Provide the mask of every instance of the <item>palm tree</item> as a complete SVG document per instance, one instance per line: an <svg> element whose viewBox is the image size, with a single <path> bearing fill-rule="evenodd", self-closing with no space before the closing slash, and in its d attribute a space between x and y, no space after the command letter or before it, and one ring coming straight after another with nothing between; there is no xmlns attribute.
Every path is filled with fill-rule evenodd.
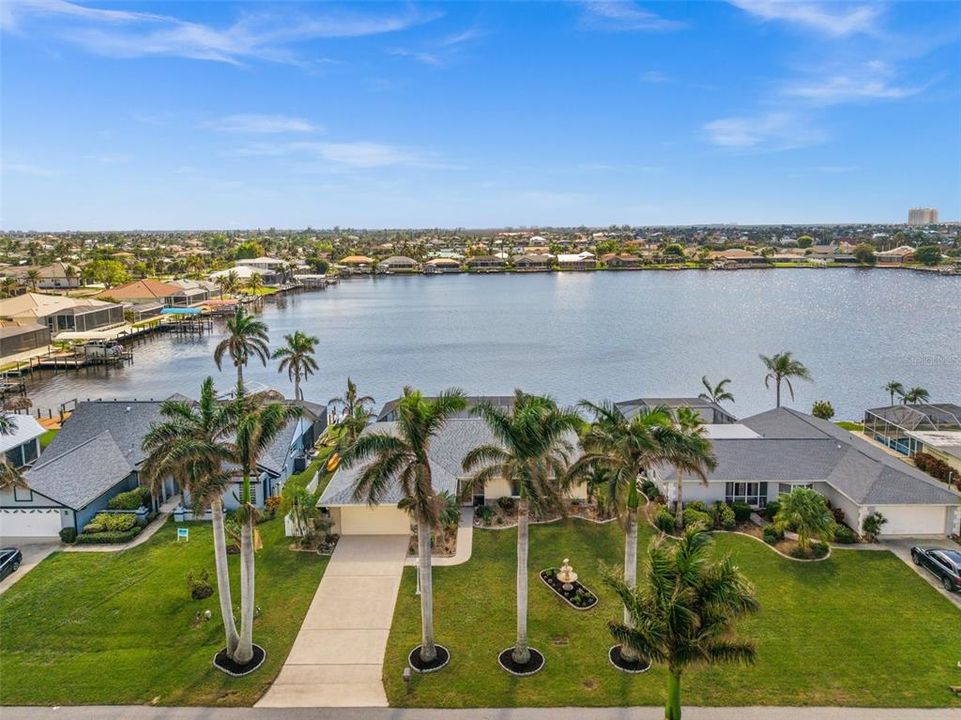
<svg viewBox="0 0 961 720"><path fill-rule="evenodd" d="M706 376L702 376L702 384L707 391L699 394L699 398L713 403L718 405L724 401L734 402L734 398L733 394L726 390L726 386L732 381L728 378L724 378L716 385L712 385Z"/></svg>
<svg viewBox="0 0 961 720"><path fill-rule="evenodd" d="M17 428L17 423L13 414L8 412L5 410L0 410L0 435L11 435Z"/></svg>
<svg viewBox="0 0 961 720"><path fill-rule="evenodd" d="M196 512L207 506L211 508L215 563L220 609L226 636L226 654L232 658L239 642L232 602L226 546L223 497L229 478L223 470L224 463L233 461L233 449L229 441L237 420L235 404L218 403L212 377L207 377L202 384L198 402L168 400L161 404L160 411L164 421L151 427L142 444L146 457L140 473L141 481L155 492L165 478L173 476L192 499Z"/></svg>
<svg viewBox="0 0 961 720"><path fill-rule="evenodd" d="M768 388L771 380L775 380L776 388L776 408L781 406L781 386L782 380L787 386L793 401L794 393L791 378L796 378L808 381L813 381L810 372L800 361L793 359L791 351L786 351L770 357L759 355L768 372L765 378L765 387Z"/></svg>
<svg viewBox="0 0 961 720"><path fill-rule="evenodd" d="M712 541L709 535L698 528L690 528L678 542L659 535L651 540L640 587L633 589L616 574L608 574L607 581L628 609L633 623L609 622L609 630L616 641L652 663L666 663L669 672L665 720L681 720L680 690L682 673L691 667L729 662L753 663L756 657L755 644L734 635L736 619L761 609L752 586L729 557L712 562L709 553Z"/></svg>
<svg viewBox="0 0 961 720"><path fill-rule="evenodd" d="M229 277L226 275L219 275L216 280L220 293L221 300L223 300L226 292L229 292L231 283Z"/></svg>
<svg viewBox="0 0 961 720"><path fill-rule="evenodd" d="M246 288L249 294L253 295L258 303L262 301L263 297L260 292L264 286L260 273L255 273L251 274L246 283Z"/></svg>
<svg viewBox="0 0 961 720"><path fill-rule="evenodd" d="M214 359L218 369L222 369L222 361L225 354L229 354L237 370L237 378L238 388L243 388L243 369L252 355L259 358L266 367L269 355L267 325L246 311L242 306L238 306L235 313L226 323L227 336L219 342L214 351Z"/></svg>
<svg viewBox="0 0 961 720"><path fill-rule="evenodd" d="M259 458L277 436L291 420L300 416L302 412L301 408L276 402L262 404L255 398L244 394L242 385L238 385L235 404L238 417L236 428L235 459L240 466L243 479L237 516L241 526L240 558L241 590L240 638L232 659L241 666L250 663L254 656L252 636L255 604L255 560L254 556L255 524L258 513L250 477L257 472Z"/></svg>
<svg viewBox="0 0 961 720"><path fill-rule="evenodd" d="M17 293L18 287L18 283L16 279L12 277L4 277L0 282L0 294L4 297L14 297Z"/></svg>
<svg viewBox="0 0 961 720"><path fill-rule="evenodd" d="M25 277L29 284L31 288L31 290L35 292L37 290L40 277L39 271L35 269L31 269L26 273Z"/></svg>
<svg viewBox="0 0 961 720"><path fill-rule="evenodd" d="M676 487L675 524L678 529L682 529L684 525L683 512L683 478L685 470L697 475L703 484L707 485L707 472L714 469L717 463L710 440L705 436L704 422L699 413L689 407L678 407L675 413L675 424L678 434L666 438L665 444L669 446L665 454L668 463L674 466L676 478Z"/></svg>
<svg viewBox="0 0 961 720"><path fill-rule="evenodd" d="M276 350L272 355L273 359L283 358L278 368L278 372L288 371L288 377L294 382L295 399L302 400L303 396L300 387L301 379L313 374L319 367L313 356L316 351L315 345L320 342L319 338L307 335L300 331L296 331L292 334L285 335L286 345Z"/></svg>
<svg viewBox="0 0 961 720"><path fill-rule="evenodd" d="M517 506L518 519L516 584L517 594L517 638L512 654L514 664L525 666L531 661L527 630L528 582L528 533L529 514L532 509L540 514L561 508L568 471L569 460L573 447L567 436L581 427L583 422L575 412L559 409L552 398L528 395L517 389L510 413L489 403L481 403L471 412L486 420L496 441L473 449L464 457L463 468L466 472L475 471L464 490L465 494L498 478L508 481L519 499Z"/></svg>
<svg viewBox="0 0 961 720"><path fill-rule="evenodd" d="M930 396L928 391L922 387L912 387L903 394L902 402L905 404L915 404L928 403Z"/></svg>
<svg viewBox="0 0 961 720"><path fill-rule="evenodd" d="M892 407L895 403L895 395L903 397L905 394L905 389L901 382L891 380L883 387L890 395L890 404Z"/></svg>
<svg viewBox="0 0 961 720"><path fill-rule="evenodd" d="M824 497L812 489L797 486L789 493L779 498L779 508L774 520L775 527L782 531L789 528L798 534L798 543L806 553L811 538L827 541L832 539L836 528L836 524L832 512L827 506Z"/></svg>
<svg viewBox="0 0 961 720"><path fill-rule="evenodd" d="M353 444L359 436L369 420L373 415L370 410L375 401L372 396L359 396L356 385L348 376L346 392L343 396L333 398L328 401L328 408L335 411L340 410L342 414L342 420L339 424L343 426L345 431L344 439L347 445Z"/></svg>
<svg viewBox="0 0 961 720"><path fill-rule="evenodd" d="M404 497L403 505L412 514L417 527L419 576L421 596L422 641L419 650L420 662L429 667L436 662L437 656L433 625L431 536L446 505L445 500L434 491L429 457L431 441L440 431L449 418L466 407L464 392L456 388L445 391L435 399L425 399L419 391L406 386L397 406L398 418L396 433L370 432L359 437L344 454L340 465L348 468L355 464L370 460L361 473L353 495L372 504L380 503L398 484Z"/></svg>
<svg viewBox="0 0 961 720"><path fill-rule="evenodd" d="M226 276L228 282L227 285L227 292L231 294L236 294L239 289L240 282L239 280L239 276L236 270L230 269Z"/></svg>

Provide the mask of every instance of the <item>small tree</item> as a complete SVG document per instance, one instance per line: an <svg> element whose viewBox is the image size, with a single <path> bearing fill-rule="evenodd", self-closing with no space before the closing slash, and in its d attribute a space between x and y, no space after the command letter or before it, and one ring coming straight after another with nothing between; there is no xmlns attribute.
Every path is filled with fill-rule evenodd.
<svg viewBox="0 0 961 720"><path fill-rule="evenodd" d="M879 512L875 511L868 515L864 520L862 524L862 530L866 537L870 542L874 542L880 534L882 526L887 523L887 519Z"/></svg>
<svg viewBox="0 0 961 720"><path fill-rule="evenodd" d="M791 530L797 533L799 545L805 553L808 551L811 538L829 542L833 538L836 524L833 514L827 505L823 496L810 488L796 487L789 493L779 498L779 509L774 518L774 525L779 531Z"/></svg>
<svg viewBox="0 0 961 720"><path fill-rule="evenodd" d="M812 415L818 418L826 420L830 420L835 414L834 408L830 402L825 400L814 401L812 409Z"/></svg>
<svg viewBox="0 0 961 720"><path fill-rule="evenodd" d="M876 262L874 246L868 243L860 243L853 248L852 255L863 265L872 265Z"/></svg>
<svg viewBox="0 0 961 720"><path fill-rule="evenodd" d="M941 250L939 246L935 245L925 245L916 249L914 253L914 259L918 262L928 266L933 266L938 264L941 259Z"/></svg>

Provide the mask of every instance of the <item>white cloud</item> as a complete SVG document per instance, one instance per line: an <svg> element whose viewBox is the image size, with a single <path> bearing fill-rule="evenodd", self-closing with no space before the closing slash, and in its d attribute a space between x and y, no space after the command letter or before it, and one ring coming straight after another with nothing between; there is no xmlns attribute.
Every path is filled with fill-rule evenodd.
<svg viewBox="0 0 961 720"><path fill-rule="evenodd" d="M756 116L743 116L723 118L707 123L704 127L710 142L718 146L733 149L786 150L819 143L825 139L824 133L810 123L808 119L788 112L772 112Z"/></svg>
<svg viewBox="0 0 961 720"><path fill-rule="evenodd" d="M658 84L669 82L670 78L666 73L655 70L649 70L641 73L640 80L645 83Z"/></svg>
<svg viewBox="0 0 961 720"><path fill-rule="evenodd" d="M395 166L422 167L443 167L421 153L405 147L366 141L344 142L309 142L299 141L280 143L252 143L236 150L234 154L242 156L273 157L287 157L297 160L318 160L333 166L360 169Z"/></svg>
<svg viewBox="0 0 961 720"><path fill-rule="evenodd" d="M234 133L263 134L292 133L322 131L321 127L302 118L279 115L235 114L217 120L204 123L204 127L223 132Z"/></svg>
<svg viewBox="0 0 961 720"><path fill-rule="evenodd" d="M777 20L795 24L818 31L833 37L843 37L855 34L870 34L876 31L876 22L884 10L881 5L854 5L838 2L796 2L792 0L730 0L731 4L765 21Z"/></svg>
<svg viewBox="0 0 961 720"><path fill-rule="evenodd" d="M590 27L607 30L638 31L659 31L674 30L684 27L684 23L663 18L656 14L645 10L629 0L620 1L616 0L606 1L585 1L580 4L584 11L583 20L584 24Z"/></svg>
<svg viewBox="0 0 961 720"><path fill-rule="evenodd" d="M277 5L264 12L246 13L233 23L222 28L151 13L96 9L63 0L24 0L16 3L4 3L3 28L24 32L27 24L33 22L51 24L53 32L93 53L110 57L131 58L154 56L171 56L236 64L248 59L303 64L288 47L297 43L317 39L367 36L400 31L435 19L440 14L422 12L411 6L395 12L371 14L327 8L320 12L304 12Z"/></svg>
<svg viewBox="0 0 961 720"><path fill-rule="evenodd" d="M905 98L922 92L926 86L922 85L910 86L893 84L894 71L888 64L875 60L853 68L849 67L837 73L826 73L812 79L793 82L782 89L784 95L801 98L823 106L863 100L895 100Z"/></svg>
<svg viewBox="0 0 961 720"><path fill-rule="evenodd" d="M18 163L3 163L2 168L3 173L18 174L36 177L54 177L62 175L62 171L58 170L30 164Z"/></svg>

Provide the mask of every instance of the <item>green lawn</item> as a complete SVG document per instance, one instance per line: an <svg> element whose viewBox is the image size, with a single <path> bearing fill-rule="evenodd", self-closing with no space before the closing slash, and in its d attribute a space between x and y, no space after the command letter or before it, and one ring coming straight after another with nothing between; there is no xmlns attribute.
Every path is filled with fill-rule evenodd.
<svg viewBox="0 0 961 720"><path fill-rule="evenodd" d="M961 616L956 608L895 557L885 552L838 550L829 560L818 563L799 563L780 557L756 541L733 535L715 535L719 552L730 552L756 587L763 611L741 623L741 632L757 641L758 661L754 667L725 666L698 670L685 675L681 699L688 705L784 705L961 706L961 699L949 695L947 685L961 683L955 663L961 658ZM545 653L547 667L535 677L513 678L497 667L496 654L514 643L514 604L515 530L474 531L473 559L465 565L434 569L434 603L437 638L453 652L450 666L435 675L414 675L411 695L405 695L401 674L408 651L419 642L419 611L414 568L405 569L385 661L385 682L391 704L434 707L659 705L664 702L666 675L660 667L640 676L625 675L610 667L605 654L611 642L605 623L620 614L611 592L601 584L598 560L613 566L623 561L623 536L617 524L600 526L573 519L554 524L531 527L529 628L531 644ZM536 576L536 571L558 564L568 556L583 582L601 597L593 611L578 612L563 604ZM645 547L651 531L642 527L641 546Z"/></svg>
<svg viewBox="0 0 961 720"><path fill-rule="evenodd" d="M59 432L59 429L53 429L45 431L39 438L39 441L41 449L45 449L53 440Z"/></svg>
<svg viewBox="0 0 961 720"><path fill-rule="evenodd" d="M177 544L172 521L141 546L117 553L54 553L0 598L0 704L83 704L250 705L264 693L284 662L328 561L314 554L289 552L281 518L260 524L264 547L257 555L257 602L263 612L255 622L254 640L268 651L265 665L250 677L235 680L212 668L211 659L224 643L216 595L200 602L190 599L184 578L188 570L206 568L214 575L210 523L189 523L190 542ZM212 621L197 621L197 615L208 608L214 613ZM238 556L230 556L236 585ZM233 599L239 605L239 588L233 587Z"/></svg>

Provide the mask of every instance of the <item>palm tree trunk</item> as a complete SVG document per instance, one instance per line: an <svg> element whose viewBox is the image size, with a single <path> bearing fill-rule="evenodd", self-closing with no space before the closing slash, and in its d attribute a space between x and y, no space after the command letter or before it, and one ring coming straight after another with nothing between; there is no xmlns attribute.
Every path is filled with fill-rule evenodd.
<svg viewBox="0 0 961 720"><path fill-rule="evenodd" d="M237 376L238 392L242 391L243 385L243 367L241 364L237 364Z"/></svg>
<svg viewBox="0 0 961 720"><path fill-rule="evenodd" d="M211 504L212 516L212 524L218 592L221 613L225 629L227 657L233 658L239 641L233 610L226 547L222 497L216 497Z"/></svg>
<svg viewBox="0 0 961 720"><path fill-rule="evenodd" d="M635 510L628 510L626 521L625 536L624 577L628 587L634 590L637 584L637 557L638 525ZM636 659L636 654L625 645L621 645L621 655L625 660L632 661ZM623 613L624 624L630 627L634 627L633 618L625 606Z"/></svg>
<svg viewBox="0 0 961 720"><path fill-rule="evenodd" d="M252 637L254 610L254 587L255 589L253 530L254 518L252 508L248 508L241 526L241 616L240 639L234 657L235 663L246 664L253 658Z"/></svg>
<svg viewBox="0 0 961 720"><path fill-rule="evenodd" d="M421 518L417 519L418 551L418 569L420 578L422 635L420 657L423 662L428 663L434 660L437 654L435 645L433 623L432 582L432 561L431 534L429 524Z"/></svg>
<svg viewBox="0 0 961 720"><path fill-rule="evenodd" d="M776 380L776 407L779 408L781 401L781 379L779 376Z"/></svg>
<svg viewBox="0 0 961 720"><path fill-rule="evenodd" d="M517 606L517 634L515 646L512 655L513 662L523 665L527 663L530 658L528 643L527 623L528 599L528 541L529 527L528 520L529 504L527 498L521 497L518 503L517 557L516 580Z"/></svg>
<svg viewBox="0 0 961 720"><path fill-rule="evenodd" d="M681 470L677 469L676 472L676 485L675 526L678 530L682 530L684 526L683 513L683 502L682 498L683 492L683 474Z"/></svg>
<svg viewBox="0 0 961 720"><path fill-rule="evenodd" d="M681 711L680 694L681 678L680 674L671 671L668 678L668 694L665 709L665 720L681 720Z"/></svg>
<svg viewBox="0 0 961 720"><path fill-rule="evenodd" d="M296 401L302 399L300 388L300 377L298 373L294 379L294 393Z"/></svg>

